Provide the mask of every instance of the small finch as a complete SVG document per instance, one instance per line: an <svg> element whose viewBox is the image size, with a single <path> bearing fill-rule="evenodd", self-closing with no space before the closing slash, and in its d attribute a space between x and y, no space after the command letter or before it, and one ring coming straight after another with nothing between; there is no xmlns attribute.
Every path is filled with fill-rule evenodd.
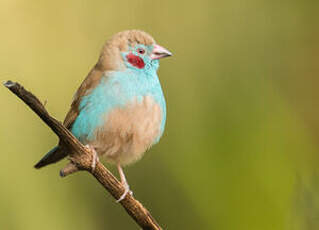
<svg viewBox="0 0 319 230"><path fill-rule="evenodd" d="M150 35L140 30L128 30L116 34L106 42L101 52L98 62L89 73L75 94L74 99L64 121L64 126L68 128L78 140L92 150L95 155L92 165L93 169L99 156L103 156L109 162L117 166L125 191L118 201L124 199L127 193L131 192L123 171L122 167L135 162L142 157L143 153L153 145L158 142L164 131L166 119L166 105L165 100L157 73L159 66L159 59L173 55L169 51L158 45ZM39 168L58 161L69 155L67 151L60 142L56 147L49 152L34 166Z"/></svg>

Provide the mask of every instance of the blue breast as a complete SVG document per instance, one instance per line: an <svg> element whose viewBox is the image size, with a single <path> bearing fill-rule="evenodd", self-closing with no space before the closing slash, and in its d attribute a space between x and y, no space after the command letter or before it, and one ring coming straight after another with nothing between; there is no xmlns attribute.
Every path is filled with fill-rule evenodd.
<svg viewBox="0 0 319 230"><path fill-rule="evenodd" d="M158 142L163 133L166 120L166 105L165 100L159 80L155 71L136 71L128 68L126 71L120 72L110 72L103 76L98 86L89 94L81 99L79 107L80 112L73 125L71 131L81 142L85 143L94 139L95 130L105 124L108 112L115 108L123 107L134 99L141 101L143 97L149 95L154 98L155 102L159 104L162 111L162 118L159 136L156 138L155 142Z"/></svg>

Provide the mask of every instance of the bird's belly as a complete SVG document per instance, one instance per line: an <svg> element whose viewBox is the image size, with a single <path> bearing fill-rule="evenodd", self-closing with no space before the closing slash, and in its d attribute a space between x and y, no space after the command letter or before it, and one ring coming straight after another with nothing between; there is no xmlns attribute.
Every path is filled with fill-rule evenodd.
<svg viewBox="0 0 319 230"><path fill-rule="evenodd" d="M146 96L141 100L135 100L123 107L113 109L106 115L104 125L100 128L96 130L94 142L90 143L97 151L101 155L105 155L108 162L115 163L119 163L122 165L130 164L139 159L146 150L154 144L161 134L161 124L163 117L162 111L159 105L155 102L151 96Z"/></svg>

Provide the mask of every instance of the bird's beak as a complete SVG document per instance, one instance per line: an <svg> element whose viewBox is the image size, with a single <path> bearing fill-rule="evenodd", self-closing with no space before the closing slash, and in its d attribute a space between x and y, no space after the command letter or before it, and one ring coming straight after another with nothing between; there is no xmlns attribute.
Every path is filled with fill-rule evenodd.
<svg viewBox="0 0 319 230"><path fill-rule="evenodd" d="M160 59L166 57L172 56L172 53L166 49L161 46L160 46L156 44L155 46L154 44L154 47L150 57L151 57L152 60L155 60Z"/></svg>

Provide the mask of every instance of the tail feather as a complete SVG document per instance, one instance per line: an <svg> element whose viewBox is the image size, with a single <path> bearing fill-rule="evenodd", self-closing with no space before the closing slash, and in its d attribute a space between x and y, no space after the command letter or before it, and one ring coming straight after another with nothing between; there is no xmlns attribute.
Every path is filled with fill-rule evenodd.
<svg viewBox="0 0 319 230"><path fill-rule="evenodd" d="M49 164L55 163L62 159L67 155L63 149L59 146L56 146L45 155L34 167L38 169L45 166Z"/></svg>

